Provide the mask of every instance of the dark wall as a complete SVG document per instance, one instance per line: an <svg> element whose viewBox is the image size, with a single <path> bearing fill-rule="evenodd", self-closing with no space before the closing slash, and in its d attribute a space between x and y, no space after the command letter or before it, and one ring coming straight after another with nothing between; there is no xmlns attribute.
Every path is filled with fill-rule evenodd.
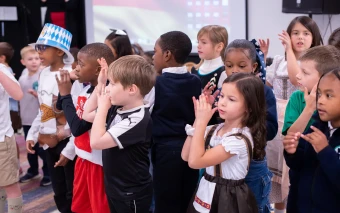
<svg viewBox="0 0 340 213"><path fill-rule="evenodd" d="M18 21L10 21L4 22L4 38L2 38L0 32L0 37L1 41L9 42L13 47L15 51L14 56L10 63L10 65L15 73L17 78L19 77L24 67L20 64L20 50L25 46L30 43L34 43L39 35L42 27L41 24L41 19L40 4L41 0L0 0L0 6L16 6L18 15Z"/></svg>

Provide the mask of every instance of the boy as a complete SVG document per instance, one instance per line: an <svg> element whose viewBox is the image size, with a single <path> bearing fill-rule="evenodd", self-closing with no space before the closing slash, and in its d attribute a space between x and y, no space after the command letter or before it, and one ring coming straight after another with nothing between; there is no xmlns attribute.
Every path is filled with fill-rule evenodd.
<svg viewBox="0 0 340 213"><path fill-rule="evenodd" d="M197 185L198 175L198 170L189 168L188 163L182 160L181 155L181 151L187 136L185 130L185 124L193 124L195 117L192 96L198 98L201 93L201 82L198 77L189 73L184 65L186 59L190 53L192 48L191 42L188 36L182 32L176 31L171 31L160 36L155 45L154 51L153 62L156 72L160 74L157 78L155 86L155 102L152 114L153 126L153 138L152 155L153 173L155 204L155 213L186 212L187 207Z"/></svg>
<svg viewBox="0 0 340 213"><path fill-rule="evenodd" d="M38 53L30 46L26 46L20 51L21 57L21 63L26 67L27 73L23 73L19 78L19 82L24 94L23 99L19 101L20 109L20 115L22 122L24 133L25 141L30 128L39 111L39 103L36 92L38 87L38 80L40 73L39 67L41 62ZM42 148L37 144L33 147L35 154L27 153L27 157L29 165L27 172L24 176L20 178L20 182L24 183L40 177L39 173L38 156L42 159L43 163L42 171L44 175L40 183L40 186L47 186L51 184L48 168L47 169L46 155Z"/></svg>
<svg viewBox="0 0 340 213"><path fill-rule="evenodd" d="M22 195L18 182L19 178L19 165L18 161L17 154L16 142L14 136L14 131L11 125L11 122L9 110L9 96L16 100L20 100L23 96L23 94L19 84L4 64L0 64L0 125L0 169L1 173L0 178L0 212L4 212L6 196L7 193L8 207L8 213L21 213L23 204Z"/></svg>
<svg viewBox="0 0 340 213"><path fill-rule="evenodd" d="M33 122L27 136L26 146L29 153L35 153L33 148L38 141L42 145L46 155L47 164L50 174L53 189L55 194L54 197L57 207L60 212L71 212L72 193L73 189L74 165L74 160L75 155L64 156L69 146L67 146L70 136L70 132L66 125L66 120L62 112L56 109L55 104L58 94L58 86L54 76L59 74L59 69L64 69L71 70L71 65L74 61L73 57L69 51L72 35L67 30L52 24L45 24L36 44L31 44L38 53L42 63L46 67L41 71L39 79L38 96L40 107L39 113ZM63 154L60 153L64 150Z"/></svg>
<svg viewBox="0 0 340 213"><path fill-rule="evenodd" d="M298 200L302 192L299 187L301 178L299 169L295 169L296 162L292 161L292 154L296 152L297 147L290 141L295 137L295 132L303 132L309 129L309 128L313 122L312 116L316 109L316 88L319 80L322 75L340 66L340 53L334 46L318 46L318 47L314 47L306 51L300 58L300 70L296 77L297 77L297 81L304 91L297 91L292 94L286 108L284 123L282 134L286 135L283 142L285 150L284 155L287 165L290 169L289 173L290 181L290 191L288 196L287 211L292 212L297 212L298 208L301 204Z"/></svg>
<svg viewBox="0 0 340 213"><path fill-rule="evenodd" d="M102 150L105 189L111 213L142 212L148 212L152 198L152 180L149 170L149 166L148 149L150 145L152 130L152 122L149 110L149 105L145 105L143 98L151 90L154 85L155 79L155 72L150 64L140 56L132 55L130 56L124 56L118 59L111 64L108 71L108 78L110 83L106 88L106 92L104 86L106 81L105 75L107 68L104 63L101 63L101 73L98 79L98 84L96 88L98 99L98 106L91 131L90 142L92 149ZM108 118L107 127L106 126L106 118Z"/></svg>
<svg viewBox="0 0 340 213"><path fill-rule="evenodd" d="M80 212L84 213L88 212L99 213L108 213L110 212L104 188L104 183L102 163L102 151L100 150L91 149L90 144L90 130L93 124L82 119L83 111L89 97L98 83L97 81L100 70L100 66L96 59L104 57L109 64L115 59L110 48L106 45L102 43L93 43L85 46L78 53L78 65L75 70L75 75L77 75L79 83L90 83L86 86L77 95L77 102L75 108L71 95L71 83L68 71L62 71L60 79L56 76L60 95L60 100L58 104L62 105L62 109L64 112L72 133L75 138L74 142L75 152L78 157L75 166L75 172L73 192L72 209L73 212Z"/></svg>

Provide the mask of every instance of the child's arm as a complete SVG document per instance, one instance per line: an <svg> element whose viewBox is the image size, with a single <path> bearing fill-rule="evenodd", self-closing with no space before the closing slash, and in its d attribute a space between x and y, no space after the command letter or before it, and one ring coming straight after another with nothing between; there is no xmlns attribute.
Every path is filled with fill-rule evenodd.
<svg viewBox="0 0 340 213"><path fill-rule="evenodd" d="M266 140L269 141L273 139L277 135L278 129L278 122L277 113L276 100L272 90L269 87L265 86L266 104L266 125L267 133Z"/></svg>
<svg viewBox="0 0 340 213"><path fill-rule="evenodd" d="M300 132L304 132L313 114L316 109L316 91L317 85L315 85L312 90L310 94L308 96L308 91L305 87L304 96L304 97L306 104L306 105L301 114L302 115L299 115L295 122L291 125L288 131L289 132L294 132L292 133Z"/></svg>
<svg viewBox="0 0 340 213"><path fill-rule="evenodd" d="M205 148L205 144L204 137L207 125L212 116L218 108L212 108L210 104L208 104L205 95L200 95L199 100L195 100L196 102L196 109L195 113L196 117L195 126L195 131L191 141L188 160L188 163L190 167L195 169L208 167L209 166L216 165L224 161L233 156L230 152L226 152L223 146L219 145L213 148L206 151Z"/></svg>
<svg viewBox="0 0 340 213"><path fill-rule="evenodd" d="M92 125L92 123L86 121L78 117L75 106L74 106L71 94L71 89L72 83L71 85L70 75L68 71L60 71L60 80L56 74L56 80L57 82L60 95L60 98L58 98L58 102L61 102L62 109L65 113L65 117L70 127L73 136L77 137L83 134L91 129Z"/></svg>
<svg viewBox="0 0 340 213"><path fill-rule="evenodd" d="M13 99L18 100L22 99L23 95L23 93L19 84L13 76L3 67L1 67L0 74L0 85L2 85L7 93L13 98Z"/></svg>
<svg viewBox="0 0 340 213"><path fill-rule="evenodd" d="M288 72L288 76L291 83L296 86L298 85L297 81L296 76L300 70L300 67L295 56L292 46L290 36L286 31L283 31L282 34L279 34L280 39L286 51L287 68Z"/></svg>
<svg viewBox="0 0 340 213"><path fill-rule="evenodd" d="M109 108L111 107L111 103L109 98L105 93L105 88L103 85L101 92L96 95L100 96L98 98L98 107L97 112L95 116L91 132L90 138L90 142L91 148L99 150L106 149L118 146L118 143L116 142L117 138L114 139L111 134L106 131L106 120ZM92 96L94 96L97 94L93 94Z"/></svg>
<svg viewBox="0 0 340 213"><path fill-rule="evenodd" d="M321 169L323 170L331 184L337 188L334 190L340 190L340 184L339 180L340 174L340 157L338 153L330 146L329 145L327 138L320 130L313 126L310 128L314 131L308 134L302 135L301 136L301 137L312 145L317 155L318 161L319 159Z"/></svg>

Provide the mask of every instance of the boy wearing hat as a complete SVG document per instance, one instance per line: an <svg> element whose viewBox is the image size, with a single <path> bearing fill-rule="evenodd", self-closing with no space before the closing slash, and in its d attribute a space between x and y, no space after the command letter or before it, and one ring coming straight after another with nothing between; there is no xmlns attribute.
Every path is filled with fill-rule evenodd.
<svg viewBox="0 0 340 213"><path fill-rule="evenodd" d="M71 66L74 60L73 56L69 51L72 37L71 33L61 27L51 24L46 23L36 43L29 45L33 46L38 53L41 60L42 65L47 66L40 73L39 81L38 96L40 108L39 112L32 124L27 136L26 146L29 153L34 154L33 146L38 142L42 146L46 153L46 159L54 192L54 197L56 205L59 211L63 213L71 212L71 207L73 192L74 164L73 160L75 156L74 152L70 151L73 147L68 143L71 134L64 115L62 111L56 109L55 104L59 93L57 83L55 79L55 75L60 75L59 70L61 69L71 71Z"/></svg>

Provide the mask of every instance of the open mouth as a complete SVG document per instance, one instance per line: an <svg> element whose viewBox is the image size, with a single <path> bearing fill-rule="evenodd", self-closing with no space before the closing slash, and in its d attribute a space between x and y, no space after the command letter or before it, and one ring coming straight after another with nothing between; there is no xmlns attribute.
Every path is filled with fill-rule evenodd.
<svg viewBox="0 0 340 213"><path fill-rule="evenodd" d="M298 42L297 45L299 46L303 46L303 42Z"/></svg>

